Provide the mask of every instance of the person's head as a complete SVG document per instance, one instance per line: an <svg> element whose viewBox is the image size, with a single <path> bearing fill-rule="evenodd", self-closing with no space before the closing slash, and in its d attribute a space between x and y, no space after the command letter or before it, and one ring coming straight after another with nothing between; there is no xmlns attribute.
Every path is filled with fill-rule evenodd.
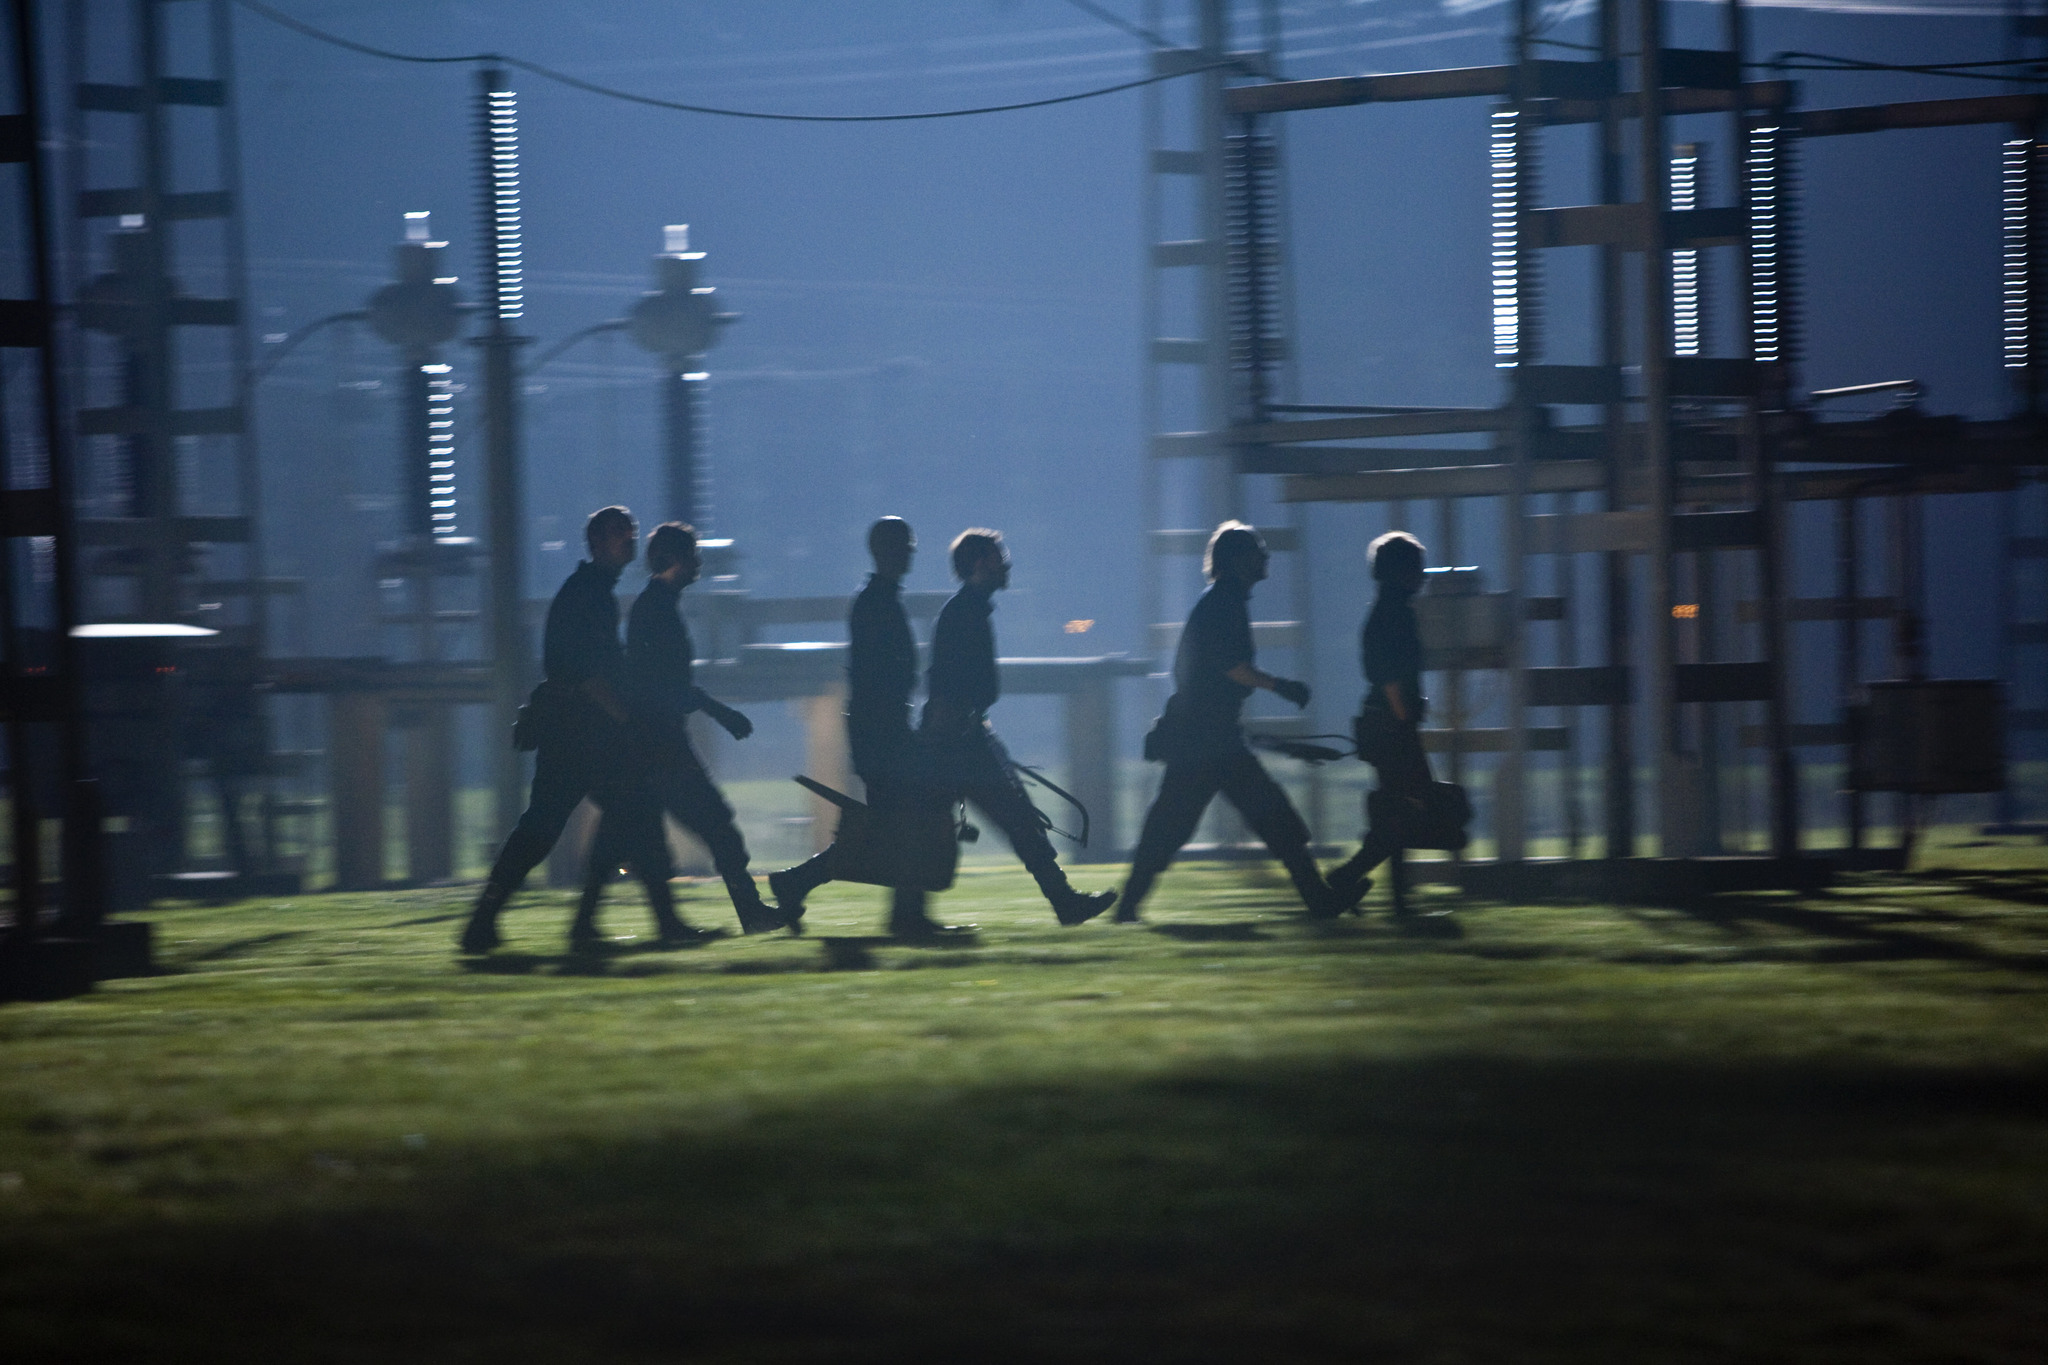
<svg viewBox="0 0 2048 1365"><path fill-rule="evenodd" d="M1419 590L1423 583L1426 552L1421 542L1408 532L1395 530L1385 533L1371 542L1367 552L1372 576L1384 589L1411 594Z"/></svg>
<svg viewBox="0 0 2048 1365"><path fill-rule="evenodd" d="M698 578L701 568L697 534L693 526L679 522L668 522L656 527L647 537L645 553L646 569L650 576L687 586Z"/></svg>
<svg viewBox="0 0 2048 1365"><path fill-rule="evenodd" d="M1248 585L1261 581L1266 577L1269 555L1266 545L1254 527L1239 521L1231 520L1220 524L1212 534L1205 550L1203 567L1206 578L1213 582L1228 579Z"/></svg>
<svg viewBox="0 0 2048 1365"><path fill-rule="evenodd" d="M993 589L1007 586L1010 568L1010 560L1000 532L985 528L971 528L959 534L953 541L950 548L951 563L955 574L962 582Z"/></svg>
<svg viewBox="0 0 2048 1365"><path fill-rule="evenodd" d="M869 529L867 543L877 573L887 577L902 578L909 570L916 547L915 536L908 522L899 517L887 516L876 521Z"/></svg>
<svg viewBox="0 0 2048 1365"><path fill-rule="evenodd" d="M585 536L592 562L606 568L621 569L632 561L636 552L637 527L630 511L622 506L613 505L602 508L591 514L586 523Z"/></svg>

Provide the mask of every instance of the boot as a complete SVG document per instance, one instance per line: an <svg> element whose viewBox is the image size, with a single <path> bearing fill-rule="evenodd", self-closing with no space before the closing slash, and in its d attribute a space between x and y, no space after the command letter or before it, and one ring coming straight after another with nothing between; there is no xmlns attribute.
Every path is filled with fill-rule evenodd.
<svg viewBox="0 0 2048 1365"><path fill-rule="evenodd" d="M1303 849L1289 854L1282 860L1312 919L1332 919L1342 914L1348 905L1323 877L1313 858Z"/></svg>
<svg viewBox="0 0 2048 1365"><path fill-rule="evenodd" d="M728 887L743 934L752 935L769 932L785 927L797 927L780 908L768 904L761 897L751 877L728 880Z"/></svg>
<svg viewBox="0 0 2048 1365"><path fill-rule="evenodd" d="M478 898L459 938L459 949L463 954L476 955L487 954L499 946L502 941L496 927L497 919L513 891L512 887L487 881Z"/></svg>
<svg viewBox="0 0 2048 1365"><path fill-rule="evenodd" d="M1336 868L1327 875L1327 884L1348 909L1354 910L1375 883L1369 873L1369 865L1360 853Z"/></svg>
<svg viewBox="0 0 2048 1365"><path fill-rule="evenodd" d="M665 949L692 946L724 935L722 931L701 929L684 921L676 911L671 886L665 877L650 876L643 878L643 887L654 922L658 946Z"/></svg>
<svg viewBox="0 0 2048 1365"><path fill-rule="evenodd" d="M767 879L777 912L792 929L800 933L805 909L805 899L810 892L831 879L830 864L831 849L827 848L799 865L769 874Z"/></svg>
<svg viewBox="0 0 2048 1365"><path fill-rule="evenodd" d="M1113 890L1094 893L1081 893L1071 886L1064 871L1055 860L1036 866L1027 863L1027 867L1042 893L1051 905L1060 924L1067 926L1078 925L1103 913L1116 902L1118 893Z"/></svg>
<svg viewBox="0 0 2048 1365"><path fill-rule="evenodd" d="M1059 923L1069 927L1079 925L1107 911L1118 900L1118 892L1114 889L1091 893L1084 893L1069 887L1060 895L1052 898L1052 905Z"/></svg>
<svg viewBox="0 0 2048 1365"><path fill-rule="evenodd" d="M1161 869L1154 868L1135 862L1116 907L1114 922L1124 924L1140 922L1140 907L1152 888Z"/></svg>
<svg viewBox="0 0 2048 1365"><path fill-rule="evenodd" d="M598 925L597 910L604 890L601 883L587 880L580 897L577 910L568 933L569 948L572 953L595 951L604 941Z"/></svg>
<svg viewBox="0 0 2048 1365"><path fill-rule="evenodd" d="M974 926L942 924L931 919L927 913L925 892L912 888L893 888L891 892L891 903L888 931L891 937L908 941L925 941L973 932Z"/></svg>

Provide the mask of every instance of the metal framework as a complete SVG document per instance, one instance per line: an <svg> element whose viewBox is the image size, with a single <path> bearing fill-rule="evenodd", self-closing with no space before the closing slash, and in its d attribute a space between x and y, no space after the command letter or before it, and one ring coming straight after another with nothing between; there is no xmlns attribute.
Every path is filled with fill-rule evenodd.
<svg viewBox="0 0 2048 1365"><path fill-rule="evenodd" d="M242 297L244 270L231 54L226 0L68 0L65 50L73 115L69 176L76 216L70 248L80 286L80 321L92 341L76 425L93 474L82 528L92 585L87 613L104 619L200 624L222 632L226 642L260 654L265 614L256 521L257 479L246 406L249 358ZM187 292L197 277L213 285L205 295Z"/></svg>
<svg viewBox="0 0 2048 1365"><path fill-rule="evenodd" d="M1289 619L1254 622L1259 648L1291 650L1295 673L1312 675L1312 596L1306 525L1289 504L1272 502L1247 475L1260 471L1224 433L1263 421L1294 398L1290 358L1293 300L1286 258L1286 204L1283 130L1229 109L1227 98L1242 82L1277 77L1280 67L1280 9L1275 0L1237 7L1228 0L1151 1L1145 12L1146 31L1164 35L1174 18L1192 40L1186 47L1156 46L1149 56L1153 72L1190 78L1146 87L1143 117L1146 347L1143 397L1150 437L1144 480L1146 543L1141 607L1149 627L1145 650L1163 665L1171 659L1184 615L1200 586L1189 559L1198 562L1212 528L1230 517L1256 521L1271 551L1284 558ZM1298 717L1253 719L1250 728L1274 734L1307 734L1319 729L1313 711ZM1321 827L1322 782L1313 770L1307 779L1310 828ZM1255 46L1239 48L1240 10Z"/></svg>
<svg viewBox="0 0 2048 1365"><path fill-rule="evenodd" d="M85 779L81 686L72 629L77 547L68 510L71 449L62 415L53 324L55 288L35 5L28 0L10 0L4 7L5 85L0 98L0 202L5 204L12 287L0 302L0 564L0 716L5 729L7 795L11 813L12 909L8 929L0 941L0 996L21 991L82 989L91 979L93 944L102 917L96 791ZM64 817L63 866L45 870L40 859L43 819ZM61 880L61 915L54 928L74 949L53 954L54 943L43 942L48 881Z"/></svg>
<svg viewBox="0 0 2048 1365"><path fill-rule="evenodd" d="M1222 87L1217 112L1254 137L1266 117L1295 111L1452 97L1490 100L1492 349L1505 397L1488 409L1240 408L1222 438L1244 468L1281 476L1287 502L1439 503L1447 532L1456 499L1496 500L1505 591L1473 597L1462 582L1421 602L1432 667L1448 677L1450 729L1430 736L1438 750L1496 754L1490 830L1502 865L1528 855L1534 754L1559 752L1569 855L1592 852L1577 814L1579 747L1589 719L1604 733L1603 846L1608 857L1724 852L1732 752L1744 745L1764 751L1762 848L1783 860L1801 851L1800 751L1846 744L1864 665L1864 622L1891 622L1893 676L1923 677L1917 494L2012 488L2048 463L2048 427L2037 413L2048 282L2038 130L2046 103L2031 94L1801 112L1789 81L1746 81L1744 7L1729 0L1719 49L1678 49L1663 39L1664 0L1603 0L1590 59L1537 57L1537 5L1517 0L1507 65ZM1910 402L1876 419L1831 421L1799 387L1796 151L1804 138L1987 122L2014 127L2006 149L2006 361L2018 378L2016 415L1998 423L1927 417ZM1543 263L1552 251L1578 248L1596 253L1593 354L1566 364L1548 353ZM1835 502L1840 581L1831 597L1792 598L1781 570L1789 502ZM1837 721L1794 724L1787 635L1792 621L1837 622ZM1592 202L1557 204L1542 181L1542 150L1552 138L1591 135L1596 171ZM1498 680L1498 729L1468 727L1458 680L1475 669ZM1881 520L1888 564L1883 596L1860 582L1860 527ZM1378 442L1443 434L1484 435L1488 450L1395 449ZM1844 818L1852 847L1863 843L1862 797L1851 794ZM2009 651L2048 629L2025 621L2008 633ZM1717 320L1708 304L1732 296L1736 316ZM1700 136L1701 115L1723 121L1718 139ZM1578 651L1597 639L1599 662L1579 663Z"/></svg>

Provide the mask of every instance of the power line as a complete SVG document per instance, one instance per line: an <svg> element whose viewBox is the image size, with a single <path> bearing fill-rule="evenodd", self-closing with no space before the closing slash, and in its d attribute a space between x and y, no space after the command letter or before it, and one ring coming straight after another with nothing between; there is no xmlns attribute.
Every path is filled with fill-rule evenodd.
<svg viewBox="0 0 2048 1365"><path fill-rule="evenodd" d="M493 53L434 56L396 52L349 40L300 21L258 0L233 0L240 7L306 37L362 55L414 64L488 63L515 68L578 90L617 100L667 110L713 116L769 121L815 123L867 123L929 120L1028 110L1097 98L1204 71L1229 68L1236 65L1226 61L1170 73L1162 73L1092 90L1020 102L978 107L907 113L860 115L815 115L732 109L665 100L595 83L515 56Z"/></svg>
<svg viewBox="0 0 2048 1365"><path fill-rule="evenodd" d="M1886 63L1826 54L1789 51L1780 53L1768 63L1750 63L1774 70L1790 70L1919 74L1975 79L2014 84L2038 84L2044 63L2039 58L1947 63L1914 64ZM2009 75L1986 68L2032 67L2036 75Z"/></svg>

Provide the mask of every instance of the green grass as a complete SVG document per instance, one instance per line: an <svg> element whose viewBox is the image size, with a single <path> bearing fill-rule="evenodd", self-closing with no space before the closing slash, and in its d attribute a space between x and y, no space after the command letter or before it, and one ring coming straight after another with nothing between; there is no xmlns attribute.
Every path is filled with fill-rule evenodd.
<svg viewBox="0 0 2048 1365"><path fill-rule="evenodd" d="M592 970L558 955L567 897L530 891L508 916L509 950L475 970L450 952L465 893L439 890L153 910L163 971L68 1002L0 1006L0 1339L8 1361L1653 1361L2039 1361L2048 1331L2048 855L2010 845L1941 850L1946 869L1857 881L1828 896L1738 899L1706 911L1459 904L1455 938L1400 935L1382 917L1309 926L1264 868L1176 868L1137 927L1057 928L1019 871L969 869L938 913L980 924L972 945L913 949L876 940L881 892L835 887L813 900L811 937L731 940L672 954L623 945ZM621 886L606 913L615 933L645 929L638 893ZM693 887L683 909L700 923L730 922L712 887Z"/></svg>

